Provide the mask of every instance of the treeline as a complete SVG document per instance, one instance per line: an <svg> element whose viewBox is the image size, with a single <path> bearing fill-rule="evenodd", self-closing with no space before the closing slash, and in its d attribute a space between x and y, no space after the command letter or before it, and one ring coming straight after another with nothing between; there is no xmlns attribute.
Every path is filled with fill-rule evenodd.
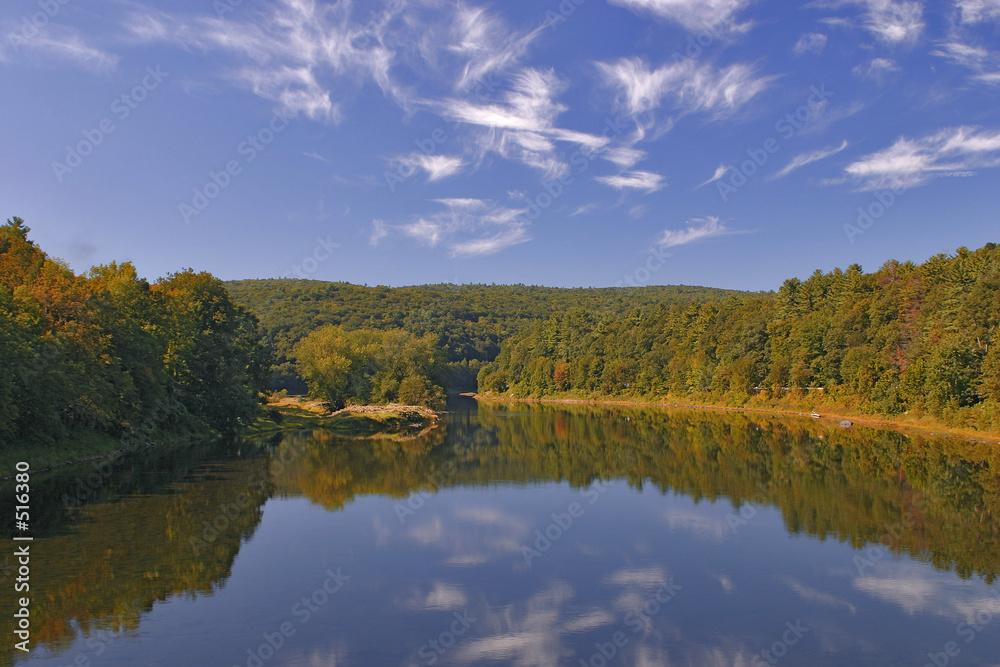
<svg viewBox="0 0 1000 667"><path fill-rule="evenodd" d="M223 283L209 274L185 270L151 284L139 277L130 263L97 266L85 275L75 275L65 264L46 255L28 236L30 229L17 217L0 226L0 442L4 447L47 444L89 432L136 443L152 434L167 431L203 431L236 432L256 419L261 393L268 387L273 358L260 333L256 317L232 301Z"/></svg>
<svg viewBox="0 0 1000 667"><path fill-rule="evenodd" d="M517 285L431 285L393 288L382 286L372 287L330 282L290 279L232 281L226 284L236 302L247 307L259 317L269 340L276 352L278 363L275 387L298 391L303 388L296 372L294 346L311 332L324 325L338 325L348 329L402 329L420 337L432 334L451 365L452 381L470 390L475 389L475 378L481 363L495 359L503 341L539 320L575 307L621 315L637 307L647 308L657 304L686 304L721 300L738 292L709 288L681 286L653 286L641 288L570 289Z"/></svg>
<svg viewBox="0 0 1000 667"><path fill-rule="evenodd" d="M737 404L803 398L816 404L836 405L870 413L930 415L953 424L987 428L1000 427L1000 335L995 331L1000 318L1000 249L992 243L974 252L962 247L953 255L940 254L919 265L890 261L873 273L864 273L859 265L828 273L816 272L807 280L787 279L775 297L739 295L724 301L637 309L625 317L598 315L580 308L552 316L507 341L495 362L484 367L479 374L480 391L524 397L554 396L680 397Z"/></svg>
<svg viewBox="0 0 1000 667"><path fill-rule="evenodd" d="M334 409L341 409L349 402L356 404L370 404L401 403L443 409L445 401L444 384L448 377L444 357L437 345L437 339L432 333L421 337L399 329L384 330L368 329L347 330L340 326L327 325L306 336L294 349L301 375L307 381L310 394L325 401Z"/></svg>

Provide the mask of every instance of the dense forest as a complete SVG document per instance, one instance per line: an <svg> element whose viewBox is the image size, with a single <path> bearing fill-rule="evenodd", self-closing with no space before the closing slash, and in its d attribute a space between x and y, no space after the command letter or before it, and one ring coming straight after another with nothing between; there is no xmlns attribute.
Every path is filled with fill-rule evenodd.
<svg viewBox="0 0 1000 667"><path fill-rule="evenodd" d="M635 308L624 318L577 307L542 320L505 342L497 358L479 373L479 391L521 397L562 396L593 397L673 398L742 405L755 402L801 400L812 406L830 405L869 413L927 415L957 425L990 428L1000 427L1000 335L995 331L1000 318L1000 248L991 243L976 251L960 248L955 255L938 254L920 265L890 261L873 273L864 273L859 265L828 273L816 272L807 280L787 279L776 296L735 295L727 300Z"/></svg>
<svg viewBox="0 0 1000 667"><path fill-rule="evenodd" d="M293 349L301 374L306 380L312 395L325 401L331 408L340 409L349 404L374 404L399 403L443 409L445 405L445 384L448 378L444 357L433 334L420 337L400 329L379 330L366 328L350 330L334 325L325 325L307 336Z"/></svg>
<svg viewBox="0 0 1000 667"><path fill-rule="evenodd" d="M236 432L256 420L261 394L269 384L273 359L252 313L233 303L223 283L209 274L185 270L151 284L139 277L130 263L97 266L84 275L76 275L62 262L50 257L28 238L30 229L17 217L0 226L0 445L26 446L63 441L71 435L85 440L92 435L137 443L157 432Z"/></svg>
<svg viewBox="0 0 1000 667"><path fill-rule="evenodd" d="M226 284L235 302L246 307L258 316L278 359L275 389L286 388L294 392L304 389L296 369L293 347L313 331L327 324L342 326L346 329L402 329L420 337L433 333L451 365L453 386L469 390L475 389L475 377L481 363L495 359L503 341L535 322L575 307L605 313L610 317L622 316L636 308L717 301L738 293L730 290L682 286L654 286L635 288L566 289L519 285L431 285L393 288L382 286L373 287L310 280L277 279L231 281Z"/></svg>
<svg viewBox="0 0 1000 667"><path fill-rule="evenodd" d="M24 222L16 217L0 228L0 443L52 443L80 433L96 433L122 440L165 431L239 431L257 418L260 398L269 387L309 388L333 404L396 400L440 404L442 385L476 388L482 393L519 397L678 399L735 405L800 404L890 415L928 415L951 424L983 428L1000 427L1000 357L994 331L1000 318L1000 251L995 244L933 257L921 264L891 261L872 274L856 265L785 282L776 293L750 293L681 286L592 289L481 285L388 288L302 280L251 280L226 283L189 269L148 284L129 263L99 266L80 276L32 242Z"/></svg>

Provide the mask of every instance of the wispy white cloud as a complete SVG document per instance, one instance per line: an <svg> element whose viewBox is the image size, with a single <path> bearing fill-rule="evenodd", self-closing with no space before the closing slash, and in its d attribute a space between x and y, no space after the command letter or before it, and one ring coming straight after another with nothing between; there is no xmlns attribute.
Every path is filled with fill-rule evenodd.
<svg viewBox="0 0 1000 667"><path fill-rule="evenodd" d="M530 44L545 27L541 26L527 32L512 31L502 18L479 7L471 7L459 2L451 22L447 50L465 60L456 82L456 89L465 90L488 77L491 73L505 69L515 64L522 58Z"/></svg>
<svg viewBox="0 0 1000 667"><path fill-rule="evenodd" d="M993 85L1000 83L1000 53L994 53L985 48L971 45L958 41L942 42L936 50L932 51L932 55L940 57L972 71L971 79L977 82Z"/></svg>
<svg viewBox="0 0 1000 667"><path fill-rule="evenodd" d="M863 190L869 190L889 188L900 189L910 188L924 183L932 178L957 172L965 173L971 170L1000 166L1000 131L982 131L974 127L962 126L943 130L916 140L902 137L891 146L881 151L867 155L845 167L846 174L860 184Z"/></svg>
<svg viewBox="0 0 1000 667"><path fill-rule="evenodd" d="M647 205L635 205L629 209L628 214L631 217L635 219L640 219L647 213L651 210L651 207Z"/></svg>
<svg viewBox="0 0 1000 667"><path fill-rule="evenodd" d="M692 32L707 32L713 34L723 34L729 32L745 32L752 26L749 22L735 23L736 15L750 5L750 0L608 0L612 4L622 6L640 15L649 14L678 24Z"/></svg>
<svg viewBox="0 0 1000 667"><path fill-rule="evenodd" d="M379 219L374 219L372 222L372 231L369 238L369 242L371 246L377 246L380 241L388 235L388 230L383 220Z"/></svg>
<svg viewBox="0 0 1000 667"><path fill-rule="evenodd" d="M617 146L601 152L601 157L606 160L615 164L624 169L628 169L632 167L646 156L645 151L629 146Z"/></svg>
<svg viewBox="0 0 1000 667"><path fill-rule="evenodd" d="M606 585L621 586L635 586L642 589L657 589L666 584L668 580L666 571L660 565L643 568L626 568L615 572L605 577L602 583ZM679 513L677 511L672 511L671 515Z"/></svg>
<svg viewBox="0 0 1000 667"><path fill-rule="evenodd" d="M414 167L427 172L427 182L434 182L455 174L459 173L465 164L463 157L448 155L428 155L418 154L409 156L401 156L396 159L408 161Z"/></svg>
<svg viewBox="0 0 1000 667"><path fill-rule="evenodd" d="M554 100L563 89L565 84L552 71L527 68L520 71L514 78L510 89L502 92L495 102L482 102L460 98L451 98L433 104L445 118L471 125L480 129L473 139L473 147L480 157L492 152L540 170L550 179L565 173L568 167L558 154L556 142L569 143L595 150L605 146L609 141L604 137L557 127L557 117L567 108Z"/></svg>
<svg viewBox="0 0 1000 667"><path fill-rule="evenodd" d="M889 44L897 44L915 41L923 32L925 25L923 18L923 4L915 0L815 0L806 6L814 8L838 8L849 5L860 6L865 10L860 17L860 25L872 33L880 40ZM829 17L822 20L826 25L844 27L855 27L859 23L846 17Z"/></svg>
<svg viewBox="0 0 1000 667"><path fill-rule="evenodd" d="M783 577L782 580L797 594L805 600L836 608L846 608L852 615L857 612L856 605L844 599L806 585L789 577Z"/></svg>
<svg viewBox="0 0 1000 667"><path fill-rule="evenodd" d="M489 237L453 243L451 247L452 255L461 257L487 255L494 254L506 248L531 240L526 228L518 226L506 229Z"/></svg>
<svg viewBox="0 0 1000 667"><path fill-rule="evenodd" d="M864 18L865 27L883 41L889 43L899 43L917 40L925 27L923 19L923 6L920 2L908 0L860 0L861 4L865 5L868 10Z"/></svg>
<svg viewBox="0 0 1000 667"><path fill-rule="evenodd" d="M554 665L563 660L569 651L562 640L565 632L578 632L580 623L577 618L568 619L570 604L575 595L571 586L557 579L548 584L546 588L535 593L526 599L515 602L499 608L489 607L477 609L476 615L483 626L498 629L481 637L472 637L455 648L454 659L459 664L485 664L496 661L517 665Z"/></svg>
<svg viewBox="0 0 1000 667"><path fill-rule="evenodd" d="M850 19L843 17L826 17L819 20L819 22L831 27L844 28L853 28L855 24ZM804 6L809 7L830 7L829 3L813 2Z"/></svg>
<svg viewBox="0 0 1000 667"><path fill-rule="evenodd" d="M473 198L439 198L431 201L442 204L453 210L461 210L468 211L485 209L489 207L490 201Z"/></svg>
<svg viewBox="0 0 1000 667"><path fill-rule="evenodd" d="M658 108L667 99L676 108L686 112L708 111L719 117L729 116L768 87L775 77L756 77L754 66L745 64L735 64L719 70L706 63L698 63L690 59L653 69L642 58L625 58L612 63L597 62L597 67L605 83L618 91L617 106L631 114L641 114Z"/></svg>
<svg viewBox="0 0 1000 667"><path fill-rule="evenodd" d="M834 106L826 102L816 108L814 118L798 132L802 135L819 134L824 132L835 123L852 116L866 109L866 104L858 99L846 105Z"/></svg>
<svg viewBox="0 0 1000 667"><path fill-rule="evenodd" d="M302 113L310 118L327 120L335 123L341 120L341 107L331 101L329 91L317 81L315 71L308 67L297 67L280 66L273 69L264 69L257 67L246 67L238 72L237 78L246 84L254 94L279 103L282 109L294 114Z"/></svg>
<svg viewBox="0 0 1000 667"><path fill-rule="evenodd" d="M399 602L398 604L404 608L421 611L449 611L467 608L469 603L468 598L462 587L442 581L435 581L433 585L429 591L414 590L408 599Z"/></svg>
<svg viewBox="0 0 1000 667"><path fill-rule="evenodd" d="M817 55L821 54L825 49L828 39L827 35L820 33L804 33L798 40L793 48L793 52L797 55L802 55L807 53L811 53Z"/></svg>
<svg viewBox="0 0 1000 667"><path fill-rule="evenodd" d="M616 189L623 190L627 189L642 190L648 193L654 192L662 188L666 185L663 181L663 177L659 174L646 171L627 171L621 174L595 177L595 180Z"/></svg>
<svg viewBox="0 0 1000 667"><path fill-rule="evenodd" d="M979 69L990 55L988 50L955 41L942 43L936 50L932 51L932 55L944 58L956 64L972 69Z"/></svg>
<svg viewBox="0 0 1000 667"><path fill-rule="evenodd" d="M960 9L962 23L976 23L987 20L996 20L1000 21L1000 0L957 0L956 5Z"/></svg>
<svg viewBox="0 0 1000 667"><path fill-rule="evenodd" d="M393 232L416 240L420 243L430 247L446 245L453 257L493 254L505 248L532 240L529 231L530 225L525 216L526 210L505 207L488 200L469 198L449 198L433 200L445 209L426 215L416 216L408 222L390 226L379 220L374 221L371 241L374 245Z"/></svg>
<svg viewBox="0 0 1000 667"><path fill-rule="evenodd" d="M315 151L311 151L307 152L303 152L304 156L312 158L319 161L326 162L330 162L330 160L324 157Z"/></svg>
<svg viewBox="0 0 1000 667"><path fill-rule="evenodd" d="M29 39L23 38L15 32L11 32L4 38L5 44L0 44L0 59L10 62L12 58L42 65L67 64L95 74L105 74L115 69L120 57L87 43L84 38L76 29L50 24L42 28ZM10 54L5 56L5 48Z"/></svg>
<svg viewBox="0 0 1000 667"><path fill-rule="evenodd" d="M1000 85L1000 71L996 72L985 72L981 74L975 75L972 78L977 81L991 85Z"/></svg>
<svg viewBox="0 0 1000 667"><path fill-rule="evenodd" d="M388 3L382 12L364 11L347 0L331 3L308 0L279 0L256 12L249 8L237 15L180 17L148 8L134 10L124 24L131 39L141 42L170 42L189 50L226 53L237 64L218 73L262 97L279 103L286 111L333 123L342 117L342 103L369 80L409 112L415 95L410 85L403 85L393 71L403 65L421 81L430 77L436 85L446 78L456 90L465 92L494 73L515 66L544 27L520 31L511 29L499 15L464 3Z"/></svg>
<svg viewBox="0 0 1000 667"><path fill-rule="evenodd" d="M387 94L402 102L408 97L406 91L393 80L389 72L396 52L387 43L387 26L395 15L387 12L379 23L352 24L350 3L318 3L311 0L279 0L256 16L248 9L246 18L205 16L179 18L149 9L134 12L125 24L133 39L144 42L165 41L193 50L224 52L241 61L229 74L231 79L250 88L255 94L279 103L287 112L300 113L314 119L336 122L340 118L339 105L331 99L334 81L342 81L347 77L358 79L370 78Z"/></svg>
<svg viewBox="0 0 1000 667"><path fill-rule="evenodd" d="M699 541L710 541L716 543L721 543L734 534L726 520L720 516L682 509L671 509L666 512L664 519L671 531L678 531L691 532ZM692 239L691 241L681 240L670 245L681 245L699 239ZM718 220L709 217L708 221Z"/></svg>
<svg viewBox="0 0 1000 667"><path fill-rule="evenodd" d="M831 147L811 152L804 153L796 156L783 168L772 176L771 180L782 178L794 171L809 164L825 159L842 151L850 144L845 139L839 147Z"/></svg>
<svg viewBox="0 0 1000 667"><path fill-rule="evenodd" d="M900 69L896 63L891 59L878 57L873 59L865 64L855 66L852 71L855 75L861 78L875 81L881 85L889 73L896 71Z"/></svg>
<svg viewBox="0 0 1000 667"><path fill-rule="evenodd" d="M719 165L716 169L713 175L709 179L698 185L696 189L717 181L723 177L732 169L732 165Z"/></svg>
<svg viewBox="0 0 1000 667"><path fill-rule="evenodd" d="M658 240L658 245L663 248L673 247L692 243L714 237L736 233L719 221L718 217L711 216L704 218L696 218L687 221L688 228L678 230L668 229L664 231Z"/></svg>

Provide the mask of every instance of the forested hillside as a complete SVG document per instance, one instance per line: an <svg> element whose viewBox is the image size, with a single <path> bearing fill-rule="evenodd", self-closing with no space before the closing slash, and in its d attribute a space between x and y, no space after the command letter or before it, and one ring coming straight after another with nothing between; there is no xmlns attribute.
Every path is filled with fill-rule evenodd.
<svg viewBox="0 0 1000 667"><path fill-rule="evenodd" d="M263 341L255 316L232 302L222 282L206 273L181 272L149 285L129 263L95 267L86 275L76 275L64 264L49 257L28 236L29 228L17 217L0 227L0 447L46 444L87 433L135 442L160 431L237 431L256 419L260 394L268 385L273 358Z"/></svg>
<svg viewBox="0 0 1000 667"><path fill-rule="evenodd" d="M890 261L873 273L864 273L858 265L824 274L818 271L807 280L787 279L775 298L739 294L723 302L647 307L621 318L581 308L552 316L506 341L496 361L482 368L479 377L480 391L524 397L555 396L681 397L740 404L762 400L805 398L813 403L842 406L870 413L930 415L954 424L996 428L1000 423L1000 287L1000 249L993 243L977 251L960 248L955 255L936 255L920 265Z"/></svg>
<svg viewBox="0 0 1000 667"><path fill-rule="evenodd" d="M637 308L717 301L738 293L730 290L682 286L653 286L640 288L566 289L519 285L431 285L393 288L382 286L371 287L342 283L290 279L230 281L226 284L235 301L247 307L259 317L279 359L278 386L295 386L292 348L308 334L326 324L341 325L345 328L402 329L421 337L432 333L454 366L469 361L473 370L478 369L477 362L494 360L504 339L521 331L531 323L574 308L582 308L617 318Z"/></svg>

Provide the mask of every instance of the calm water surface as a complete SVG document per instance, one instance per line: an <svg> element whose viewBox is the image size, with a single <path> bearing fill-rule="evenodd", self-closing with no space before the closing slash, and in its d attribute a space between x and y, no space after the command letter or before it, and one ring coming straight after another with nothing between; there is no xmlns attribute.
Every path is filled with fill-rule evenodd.
<svg viewBox="0 0 1000 667"><path fill-rule="evenodd" d="M404 439L341 440L320 432L285 433L257 441L149 449L102 468L81 466L34 479L36 538L32 545L32 653L13 651L11 555L2 562L2 662L22 665L306 666L543 665L745 666L776 665L1000 665L1000 527L1000 455L983 445L768 417L709 412L569 406L482 405L458 399L442 427Z"/></svg>

